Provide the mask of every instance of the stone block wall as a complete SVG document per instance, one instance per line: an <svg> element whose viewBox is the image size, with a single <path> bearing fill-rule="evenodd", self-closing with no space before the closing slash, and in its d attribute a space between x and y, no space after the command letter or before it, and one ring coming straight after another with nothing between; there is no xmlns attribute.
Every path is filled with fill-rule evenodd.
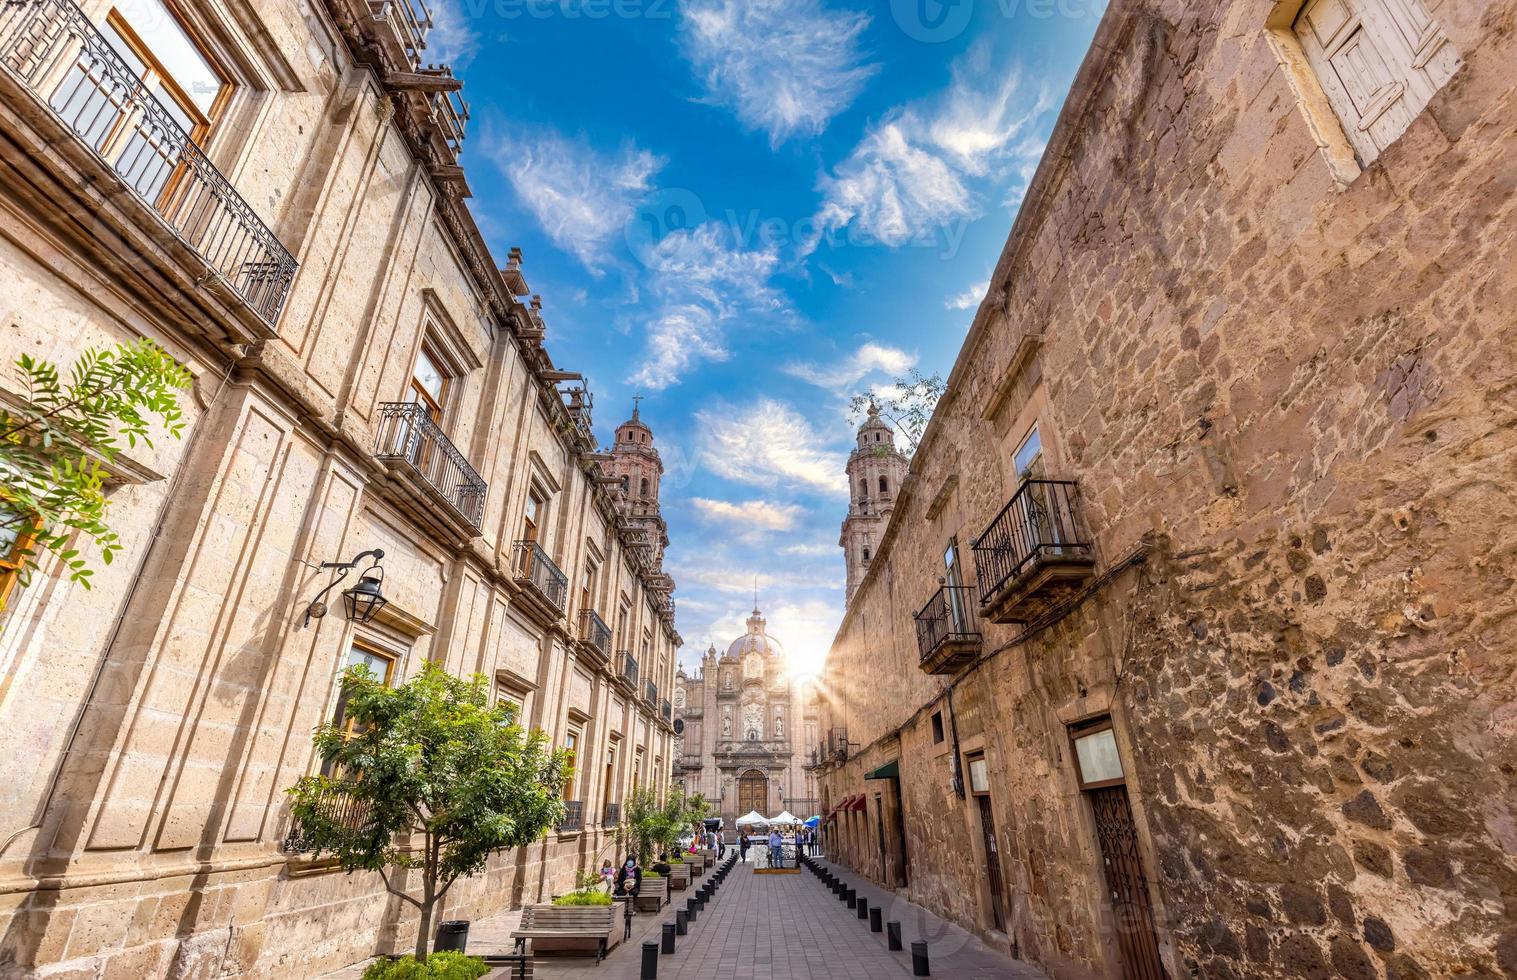
<svg viewBox="0 0 1517 980"><path fill-rule="evenodd" d="M886 760L900 759L910 896L1063 976L1118 975L1122 960L1090 804L1071 759L1069 725L1110 714L1121 754L1162 958L1172 976L1389 978L1517 975L1512 834L1517 590L1511 483L1517 440L1517 282L1513 276L1517 6L1427 4L1465 63L1398 141L1365 168L1334 150L1343 141L1292 69L1283 3L1118 4L1108 13L1004 253L875 563L851 605L828 662L829 726L846 726L855 749L822 777L827 801L891 791L862 777ZM935 589L944 546L956 535L972 571L971 544L1017 489L1010 456L1034 422L1041 431L1047 476L1078 481L1098 576L1085 595L1035 627L986 624L980 661L954 677L921 674L911 617ZM933 742L932 714L946 718L962 753L985 751L1009 911L1006 932L992 928L978 815L952 788L954 748ZM834 842L848 862L881 877L872 804L867 818L847 817Z"/></svg>

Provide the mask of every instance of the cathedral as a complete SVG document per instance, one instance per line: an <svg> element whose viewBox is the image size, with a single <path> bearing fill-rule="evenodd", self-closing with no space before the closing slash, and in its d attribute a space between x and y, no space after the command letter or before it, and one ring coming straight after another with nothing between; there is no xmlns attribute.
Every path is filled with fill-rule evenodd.
<svg viewBox="0 0 1517 980"><path fill-rule="evenodd" d="M849 603L869 570L873 556L894 509L896 498L910 465L909 458L895 446L895 432L881 417L877 407L871 403L865 421L857 432L857 444L846 465L851 500L848 513L843 522L839 542L844 551L846 567L846 585L845 602Z"/></svg>
<svg viewBox="0 0 1517 980"><path fill-rule="evenodd" d="M757 607L747 621L747 631L719 654L714 645L705 653L700 670L692 678L682 670L676 675L674 694L676 778L689 793L701 793L716 806L729 827L736 818L754 810L771 817L784 809L803 819L819 812L820 804L806 752L819 744L819 715L815 677L793 678L781 644L766 632L766 621Z"/></svg>

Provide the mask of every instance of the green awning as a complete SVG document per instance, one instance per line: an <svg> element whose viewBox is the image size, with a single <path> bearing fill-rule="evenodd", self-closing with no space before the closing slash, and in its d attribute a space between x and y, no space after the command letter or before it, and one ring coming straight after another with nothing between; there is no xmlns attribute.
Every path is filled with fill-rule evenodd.
<svg viewBox="0 0 1517 980"><path fill-rule="evenodd" d="M894 760L870 771L864 776L864 780L887 779L899 777L899 760Z"/></svg>

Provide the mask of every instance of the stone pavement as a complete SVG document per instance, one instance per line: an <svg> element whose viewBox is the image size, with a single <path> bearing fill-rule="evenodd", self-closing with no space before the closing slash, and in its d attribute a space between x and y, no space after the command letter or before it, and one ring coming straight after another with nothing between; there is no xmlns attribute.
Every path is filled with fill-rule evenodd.
<svg viewBox="0 0 1517 980"><path fill-rule="evenodd" d="M933 976L955 980L1047 980L1041 971L987 948L979 939L916 906L842 873L873 904L883 900L886 919L902 922L904 952L888 952L884 933L876 934L809 872L793 875L755 875L750 866L738 865L678 945L675 955L660 955L659 980L881 980L911 976L910 944L913 939L927 939ZM597 967L593 957L540 957L534 962L535 976L548 980L639 980L642 941L659 939L661 923L673 921L675 908L681 908L694 889L676 893L676 902L659 915L636 915L632 940L622 943ZM509 952L520 911L474 922L469 939L469 953ZM493 977L509 976L503 969Z"/></svg>

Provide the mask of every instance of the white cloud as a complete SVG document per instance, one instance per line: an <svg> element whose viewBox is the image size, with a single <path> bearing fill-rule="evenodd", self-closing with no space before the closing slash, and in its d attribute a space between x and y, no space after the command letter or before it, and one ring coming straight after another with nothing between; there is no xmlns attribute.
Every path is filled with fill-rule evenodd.
<svg viewBox="0 0 1517 980"><path fill-rule="evenodd" d="M433 0L428 7L432 22L432 28L428 34L425 49L425 60L430 63L450 65L456 69L467 65L476 55L479 45L479 37L469 20L466 12L457 0Z"/></svg>
<svg viewBox="0 0 1517 980"><path fill-rule="evenodd" d="M731 109L745 126L766 132L775 146L795 135L820 135L832 118L849 106L878 67L865 64L859 41L871 19L862 12L828 10L820 0L681 0L681 46L684 54L706 85L709 100Z"/></svg>
<svg viewBox="0 0 1517 980"><path fill-rule="evenodd" d="M917 357L901 350L866 341L853 354L839 362L826 366L804 363L790 363L783 367L784 372L820 387L842 392L868 375L877 372L894 376L902 375L917 363Z"/></svg>
<svg viewBox="0 0 1517 980"><path fill-rule="evenodd" d="M712 222L690 229L680 229L667 235L642 256L648 267L650 285L660 304L658 314L648 326L646 354L629 379L634 383L654 390L674 386L698 362L725 360L724 322L738 315L788 315L789 303L768 283L779 262L776 248L747 250L730 244L726 226Z"/></svg>
<svg viewBox="0 0 1517 980"><path fill-rule="evenodd" d="M628 145L616 154L602 154L583 141L571 140L552 131L533 135L500 139L489 152L511 182L523 206L532 213L554 244L577 258L590 272L599 274L608 257L608 246L625 228L639 202L652 190L651 181L666 161L649 152Z"/></svg>
<svg viewBox="0 0 1517 980"><path fill-rule="evenodd" d="M801 508L794 505L778 504L761 500L735 502L705 498L694 498L690 501L702 518L710 522L730 524L745 532L768 531L786 531L795 527L802 513Z"/></svg>
<svg viewBox="0 0 1517 980"><path fill-rule="evenodd" d="M849 156L819 182L824 201L816 217L822 234L852 227L892 248L933 235L951 222L979 215L984 188L1020 174L1041 151L1041 144L1026 137L1027 128L1051 106L1047 91L1027 92L1020 73L994 64L988 45L979 45L954 66L951 86L937 97L895 108L870 128Z"/></svg>
<svg viewBox="0 0 1517 980"><path fill-rule="evenodd" d="M826 448L826 441L793 407L764 397L742 409L724 405L697 412L696 418L701 430L701 456L706 466L718 476L747 485L765 486L790 485L841 495L846 495L845 454Z"/></svg>
<svg viewBox="0 0 1517 980"><path fill-rule="evenodd" d="M978 308L989 289L990 283L988 279L982 282L974 284L962 293L948 298L945 302L945 307L951 310L969 310Z"/></svg>

